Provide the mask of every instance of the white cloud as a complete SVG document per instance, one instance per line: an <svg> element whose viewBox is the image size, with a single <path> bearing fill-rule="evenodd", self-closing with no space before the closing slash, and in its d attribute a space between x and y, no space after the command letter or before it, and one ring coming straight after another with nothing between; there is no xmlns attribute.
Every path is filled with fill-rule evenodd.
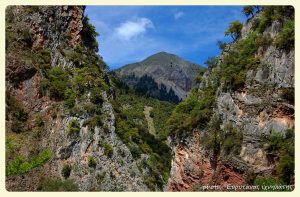
<svg viewBox="0 0 300 197"><path fill-rule="evenodd" d="M164 40L153 38L150 36L144 36L143 39L121 40L117 37L117 35L113 35L106 39L103 39L100 50L100 54L104 57L104 61L108 63L111 68L114 68L125 65L125 64L140 61L153 54L162 51L170 52L171 53L178 54L183 49L180 47L175 47L173 42L169 43Z"/></svg>
<svg viewBox="0 0 300 197"><path fill-rule="evenodd" d="M148 28L152 28L154 27L152 22L150 19L146 18L137 18L136 20L132 21L127 21L121 24L120 26L116 28L116 32L118 36L122 39L127 40L129 40L142 34L145 33Z"/></svg>
<svg viewBox="0 0 300 197"><path fill-rule="evenodd" d="M180 11L181 12L177 12L174 14L174 18L177 19L181 18L184 14L184 13Z"/></svg>

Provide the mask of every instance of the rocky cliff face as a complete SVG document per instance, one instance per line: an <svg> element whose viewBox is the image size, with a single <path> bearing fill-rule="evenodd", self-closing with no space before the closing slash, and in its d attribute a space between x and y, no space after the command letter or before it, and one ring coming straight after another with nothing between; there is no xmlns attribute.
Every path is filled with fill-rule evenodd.
<svg viewBox="0 0 300 197"><path fill-rule="evenodd" d="M95 43L89 44L94 38L94 30L84 16L84 6L9 6L6 11L6 135L7 143L12 144L10 151L6 155L7 162L6 177L6 187L8 191L48 190L60 190L50 183L49 180L70 180L81 190L87 191L91 190L112 191L120 190L124 191L147 191L148 189L143 182L142 176L129 150L115 134L115 120L112 106L109 100L113 97L109 78L103 61L95 52L97 48ZM56 187L66 186L61 190L70 190L70 183L62 181L57 183Z"/></svg>
<svg viewBox="0 0 300 197"><path fill-rule="evenodd" d="M132 64L126 65L117 70L116 69L116 74L120 77L122 81L130 87L133 88L160 99L161 100L167 100L172 102L177 103L186 97L189 91L195 84L194 78L203 67L186 61L182 59L175 55L164 52L160 52L151 56L140 62Z"/></svg>
<svg viewBox="0 0 300 197"><path fill-rule="evenodd" d="M226 189L226 185L252 185L254 177L286 176L285 184L293 184L293 156L291 156L290 167L284 166L286 170L290 168L288 173L281 175L282 158L291 153L280 154L280 150L273 147L274 143L274 136L287 136L289 132L294 132L294 105L293 101L294 81L294 48L284 49L276 47L271 41L263 46L259 46L253 57L258 61L259 66L245 69L245 82L235 90L229 88L222 82L217 85L215 94L215 103L212 107L212 116L217 117L221 125L217 130L212 129L210 125L203 127L195 126L192 133L181 136L172 137L174 158L172 162L171 176L167 190L172 191L179 191L203 189L202 185L218 185L211 190ZM255 32L254 26L264 15L265 9L244 25L241 31L241 37L234 43L227 47L217 59L217 63L205 73L197 92L205 91L205 88L216 82L215 74L224 68L224 62L229 60L225 58L234 58L231 52L236 50L244 40L248 41ZM276 40L283 29L285 22L275 20L258 35L266 36L271 40ZM241 132L241 137L229 138L232 128L237 128L234 133ZM227 150L228 144L236 144L229 147L238 147L237 151L233 153ZM278 137L283 141L289 137ZM295 149L291 142L291 150ZM207 142L212 138L213 142Z"/></svg>
<svg viewBox="0 0 300 197"><path fill-rule="evenodd" d="M232 167L230 162L221 160L215 161L203 147L200 142L201 138L198 132L196 132L189 136L185 140L186 144L184 145L181 144L173 147L174 159L172 162L172 166L171 170L169 183L166 190L171 191L186 191L190 190L198 185L209 186L209 185L216 186L211 188L203 189L203 191L208 190L221 190L224 186L229 184L236 185L245 184L245 178L240 172L238 168L241 168L241 170L245 170L248 166L244 162L239 160L238 158L234 158L231 162L235 162L234 165L236 167Z"/></svg>

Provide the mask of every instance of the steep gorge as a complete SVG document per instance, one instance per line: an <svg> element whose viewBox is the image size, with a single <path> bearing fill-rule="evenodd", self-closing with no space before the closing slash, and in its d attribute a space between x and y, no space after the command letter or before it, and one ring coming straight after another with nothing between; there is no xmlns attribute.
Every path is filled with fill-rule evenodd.
<svg viewBox="0 0 300 197"><path fill-rule="evenodd" d="M294 9L288 6L268 6L258 9L256 14L241 26L234 41L223 46L221 55L209 62L208 69L197 77L197 85L192 79L199 68L183 77L177 69L172 73L170 62L179 61L177 57L165 53L157 55L167 59L168 75L184 87L175 90L177 97L172 102L186 98L176 106L169 102L156 99L138 93L121 82L118 76L109 73L106 65L98 54L97 34L95 28L84 14L85 6L8 6L6 10L6 169L6 187L8 191L79 191L203 191L228 190L227 185L255 185L272 183L294 185L294 68L295 64L294 33ZM151 69L159 69L157 57L144 60L156 65ZM159 82L163 82L165 76L159 76ZM212 186L206 190L202 186Z"/></svg>

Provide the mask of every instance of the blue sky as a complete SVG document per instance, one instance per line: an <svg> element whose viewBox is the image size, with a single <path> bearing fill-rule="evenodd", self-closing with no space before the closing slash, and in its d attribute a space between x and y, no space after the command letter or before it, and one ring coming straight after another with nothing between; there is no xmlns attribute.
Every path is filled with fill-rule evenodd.
<svg viewBox="0 0 300 197"><path fill-rule="evenodd" d="M229 23L235 20L243 22L247 19L242 13L242 6L87 6L85 13L90 18L90 22L96 27L96 31L101 35L97 37L99 44L99 53L112 70L129 63L140 61L151 55L161 51L164 51L175 54L189 61L203 65L208 57L219 55L219 50L216 44L217 40L230 41L230 37L224 37L224 32L227 28Z"/></svg>

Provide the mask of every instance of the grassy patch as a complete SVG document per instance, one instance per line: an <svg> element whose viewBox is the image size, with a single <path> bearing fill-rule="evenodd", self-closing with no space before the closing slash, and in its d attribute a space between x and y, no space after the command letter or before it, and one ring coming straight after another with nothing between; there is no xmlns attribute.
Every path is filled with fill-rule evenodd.
<svg viewBox="0 0 300 197"><path fill-rule="evenodd" d="M26 159L23 155L19 155L15 157L12 161L7 162L6 169L6 176L14 175L18 175L23 174L30 171L35 168L41 166L47 162L51 159L53 154L51 150L49 149L45 149L42 151L37 155L29 159Z"/></svg>
<svg viewBox="0 0 300 197"><path fill-rule="evenodd" d="M104 154L108 157L112 157L113 153L113 149L111 145L108 143L104 143L100 145L104 148Z"/></svg>
<svg viewBox="0 0 300 197"><path fill-rule="evenodd" d="M95 158L91 156L89 156L88 159L88 166L92 168L96 168L97 163Z"/></svg>
<svg viewBox="0 0 300 197"><path fill-rule="evenodd" d="M79 191L78 185L73 182L75 181L69 180L62 180L58 178L50 179L52 178L45 178L40 181L38 186L37 189L39 191Z"/></svg>
<svg viewBox="0 0 300 197"><path fill-rule="evenodd" d="M70 135L75 133L79 133L80 131L80 125L78 121L74 119L70 121L68 127L68 132Z"/></svg>

